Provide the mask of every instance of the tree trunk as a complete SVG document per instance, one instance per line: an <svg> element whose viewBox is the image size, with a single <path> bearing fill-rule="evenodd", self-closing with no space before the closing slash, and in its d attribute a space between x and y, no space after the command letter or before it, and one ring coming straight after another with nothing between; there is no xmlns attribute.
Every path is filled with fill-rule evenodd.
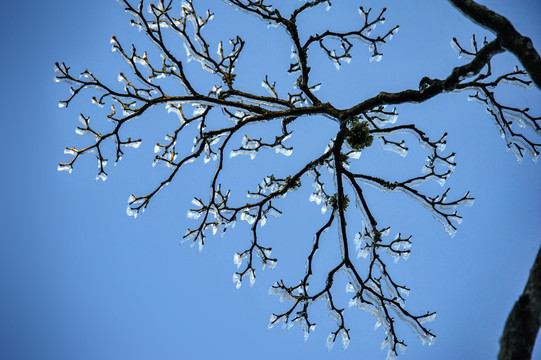
<svg viewBox="0 0 541 360"><path fill-rule="evenodd" d="M522 360L531 359L531 355L541 322L541 249L540 249L535 260L523 293L515 304L505 324L503 334L500 340L500 351L498 356L498 360Z"/></svg>

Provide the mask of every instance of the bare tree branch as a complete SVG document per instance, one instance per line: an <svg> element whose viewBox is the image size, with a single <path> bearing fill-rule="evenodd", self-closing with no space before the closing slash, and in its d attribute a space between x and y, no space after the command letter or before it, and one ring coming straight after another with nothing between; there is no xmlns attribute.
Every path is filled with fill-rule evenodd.
<svg viewBox="0 0 541 360"><path fill-rule="evenodd" d="M517 57L528 73L538 88L541 90L541 57L534 47L530 38L521 35L507 18L472 0L448 0L467 17L482 26L495 33L504 48L512 53Z"/></svg>

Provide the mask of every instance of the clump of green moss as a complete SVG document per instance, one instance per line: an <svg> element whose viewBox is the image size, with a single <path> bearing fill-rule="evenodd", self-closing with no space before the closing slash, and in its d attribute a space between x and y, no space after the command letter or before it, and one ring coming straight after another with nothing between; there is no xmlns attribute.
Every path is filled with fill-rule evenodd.
<svg viewBox="0 0 541 360"><path fill-rule="evenodd" d="M391 190L394 190L399 184L399 183L395 181L396 182L392 182L384 181L383 186Z"/></svg>
<svg viewBox="0 0 541 360"><path fill-rule="evenodd" d="M337 210L338 208L338 193L336 193L332 195L329 200L329 205L334 209L332 210ZM343 203L344 211L348 208L350 200L347 194L344 196L343 197Z"/></svg>
<svg viewBox="0 0 541 360"><path fill-rule="evenodd" d="M366 121L358 122L360 121L355 121L349 129L345 137L345 141L350 148L356 151L359 151L367 147L371 146L373 141L373 137L370 133L369 123Z"/></svg>
<svg viewBox="0 0 541 360"><path fill-rule="evenodd" d="M235 80L236 76L236 74L232 73L228 73L222 76L222 82L230 87L232 86Z"/></svg>
<svg viewBox="0 0 541 360"><path fill-rule="evenodd" d="M300 178L295 180L296 181L292 181L292 178L290 174L289 176L287 176L285 180L286 186L289 189L294 190L292 191L296 190L302 186Z"/></svg>

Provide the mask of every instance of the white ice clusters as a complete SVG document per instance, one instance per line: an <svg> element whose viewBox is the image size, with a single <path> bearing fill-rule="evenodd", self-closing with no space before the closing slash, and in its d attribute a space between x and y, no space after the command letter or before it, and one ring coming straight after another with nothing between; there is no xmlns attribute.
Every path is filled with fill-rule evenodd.
<svg viewBox="0 0 541 360"><path fill-rule="evenodd" d="M253 160L257 154L257 152L259 149L260 145L259 141L249 139L245 134L242 141L242 147L238 149L230 151L230 158L232 158L241 155L249 155L251 160Z"/></svg>
<svg viewBox="0 0 541 360"><path fill-rule="evenodd" d="M319 83L310 87L309 88L312 92L316 92L319 91L322 85L323 84Z"/></svg>
<svg viewBox="0 0 541 360"><path fill-rule="evenodd" d="M342 344L344 349L348 349L346 348L348 347L350 342L350 338L346 331L342 328L339 333L340 336L342 340ZM331 350L334 345L335 339L335 334L331 333L327 336L326 342L326 346L329 352Z"/></svg>
<svg viewBox="0 0 541 360"><path fill-rule="evenodd" d="M454 51L458 54L458 58L460 59L463 57L467 59L473 59L474 57L474 55L463 52L460 48L455 38L453 38L450 42L450 44ZM472 42L472 50L475 51L475 50Z"/></svg>
<svg viewBox="0 0 541 360"><path fill-rule="evenodd" d="M261 191L261 192L266 193L270 192L271 193L278 191L282 188L282 187L279 182L278 182L271 176L266 176L262 181L260 185Z"/></svg>
<svg viewBox="0 0 541 360"><path fill-rule="evenodd" d="M237 268L237 269L242 265L242 261L249 255L245 252L241 254L237 253L234 254L233 261Z"/></svg>
<svg viewBox="0 0 541 360"><path fill-rule="evenodd" d="M185 42L183 43L187 56L187 62L191 62L193 60L199 62L204 70L209 72L213 74L216 72L212 63L205 57L200 55L199 52L195 51L190 45Z"/></svg>
<svg viewBox="0 0 541 360"><path fill-rule="evenodd" d="M393 142L388 141L382 136L380 136L379 139L380 146L381 146L383 150L391 151L401 156L401 157L405 157L407 155L407 151L408 151L404 144L404 140L397 144Z"/></svg>
<svg viewBox="0 0 541 360"><path fill-rule="evenodd" d="M133 57L133 61L137 64L139 64L143 66L146 70L150 72L151 70L151 68L149 62L146 51L145 51L142 57L140 56L135 56Z"/></svg>
<svg viewBox="0 0 541 360"><path fill-rule="evenodd" d="M381 61L382 57L382 54L376 54L378 55L374 55L370 57L369 62L371 63L375 61L376 62L377 62Z"/></svg>
<svg viewBox="0 0 541 360"><path fill-rule="evenodd" d="M242 283L242 276L238 273L234 273L233 276L233 282L235 285L236 289L238 289L241 287ZM254 285L256 277L255 276L255 272L253 269L249 269L248 272L249 278L249 282L251 287Z"/></svg>
<svg viewBox="0 0 541 360"><path fill-rule="evenodd" d="M395 27L391 33L388 38L389 41L393 39L394 35L399 31L399 27Z"/></svg>
<svg viewBox="0 0 541 360"><path fill-rule="evenodd" d="M468 194L461 200L456 203L445 203L446 197L446 193L440 198L431 199L426 197L410 188L411 187L417 186L426 181L426 178L418 179L412 179L402 184L403 186L397 186L393 188L386 186L376 180L361 177L359 180L380 190L386 193L394 191L398 191L403 193L411 198L427 209L433 216L437 220L441 223L450 237L454 237L456 233L456 228L452 225L451 221L461 224L462 218L455 213L450 215L448 212L456 209L458 205L472 206L474 199L468 198ZM432 179L443 186L447 176L434 174L427 177ZM432 171L431 167L425 165L422 172L429 175Z"/></svg>
<svg viewBox="0 0 541 360"><path fill-rule="evenodd" d="M236 289L238 289L240 288L242 284L242 280L239 274L235 273L233 276L233 282L235 285Z"/></svg>
<svg viewBox="0 0 541 360"><path fill-rule="evenodd" d="M312 323L309 327L308 325L305 318L303 317L296 317L296 318L289 322L288 327L287 325L288 330L296 324L300 324L301 327L304 335L304 339L305 343L307 341L309 337L309 333L316 330L315 329L316 325Z"/></svg>
<svg viewBox="0 0 541 360"><path fill-rule="evenodd" d="M295 301L295 300L288 291L287 291L283 288L277 283L276 284L270 287L269 290L269 295L274 296L278 296L280 297L280 301L281 303L287 299L287 300L291 301Z"/></svg>
<svg viewBox="0 0 541 360"><path fill-rule="evenodd" d="M257 255L261 258L262 262L262 270L264 270L266 266L267 267L271 270L275 268L277 261L273 259L272 260L270 259L272 250L268 248L262 249L258 247L256 250Z"/></svg>
<svg viewBox="0 0 541 360"><path fill-rule="evenodd" d="M408 251L411 247L411 243L410 238L402 239L400 233L398 233L388 249L387 247L387 252L390 256L394 257L395 264L401 258L405 260L409 259L410 252Z"/></svg>
<svg viewBox="0 0 541 360"><path fill-rule="evenodd" d="M479 92L474 95L470 95L467 101L475 101L480 103L486 107L486 112L494 122L502 137L506 142L508 150L512 150L516 157L517 161L521 164L523 157L518 147L529 153L533 161L536 162L538 157L535 148L531 145L519 134L513 134L510 128L509 120L513 120L521 127L527 126L534 130L539 135L541 131L534 126L534 122L521 112L509 109L505 111L500 111L500 108L487 99L480 98Z"/></svg>
<svg viewBox="0 0 541 360"><path fill-rule="evenodd" d="M241 155L249 155L251 160L253 160L255 157L257 152L252 150L234 150L230 152L230 158L232 158Z"/></svg>
<svg viewBox="0 0 541 360"><path fill-rule="evenodd" d="M191 241L190 247L193 247L196 243L198 246L198 251L201 252L203 248L204 244L204 237L201 231L192 231L188 230L185 235L181 241L181 243L188 242L186 241Z"/></svg>
<svg viewBox="0 0 541 360"><path fill-rule="evenodd" d="M277 261L273 260L268 260L263 262L262 269L263 270L266 268L264 267L268 267L270 271L276 267Z"/></svg>
<svg viewBox="0 0 541 360"><path fill-rule="evenodd" d="M221 137L225 134L222 134L215 137L209 142L205 143L204 149L205 153L204 162L205 164L212 160L214 161L218 159L218 153L212 151L211 146L214 145L220 141L220 137Z"/></svg>
<svg viewBox="0 0 541 360"><path fill-rule="evenodd" d="M276 95L273 88L271 88L266 80L265 80L261 82L261 86L265 89L267 90L270 95L270 96L275 97Z"/></svg>
<svg viewBox="0 0 541 360"><path fill-rule="evenodd" d="M122 146L130 148L133 148L138 149L141 144L141 140L137 140L139 141L131 141L127 143L121 143Z"/></svg>
<svg viewBox="0 0 541 360"><path fill-rule="evenodd" d="M94 105L101 108L104 107L104 104L99 102L95 97L92 97L91 102ZM112 120L110 119L108 118L108 120Z"/></svg>
<svg viewBox="0 0 541 360"><path fill-rule="evenodd" d="M128 200L128 205L126 209L126 213L128 216L132 216L136 219L139 213L139 210L137 209L136 208L144 203L145 199L146 198L135 199L134 195L130 195L129 199ZM140 211L143 212L144 210L144 206Z"/></svg>
<svg viewBox="0 0 541 360"><path fill-rule="evenodd" d="M77 152L72 149L67 148L65 149L64 150L64 154L66 154L76 156L77 154Z"/></svg>
<svg viewBox="0 0 541 360"><path fill-rule="evenodd" d="M357 253L357 258L361 258L365 259L368 255L371 249L372 243L372 238L369 234L365 233L365 235L361 235L361 233L357 233L354 239L355 249Z"/></svg>
<svg viewBox="0 0 541 360"><path fill-rule="evenodd" d="M362 152L361 151L357 151L351 150L346 154L349 160L350 159L354 159L356 160L360 158Z"/></svg>
<svg viewBox="0 0 541 360"><path fill-rule="evenodd" d="M260 140L254 139L250 139L245 135L242 141L242 146L238 149L232 150L230 153L230 158L232 158L241 155L249 155L251 160L253 160L257 154L257 153L262 147L268 145L262 145ZM293 148L289 148L283 145L282 142L288 139L291 135L287 135L277 144L273 146L277 154L281 154L285 156L290 156L293 152Z"/></svg>
<svg viewBox="0 0 541 360"><path fill-rule="evenodd" d="M74 168L70 165L58 165L57 170L58 171L68 171L69 174L71 174L73 169Z"/></svg>
<svg viewBox="0 0 541 360"><path fill-rule="evenodd" d="M107 178L107 174L103 172L100 172L96 177L95 179L96 181L99 180L105 181Z"/></svg>
<svg viewBox="0 0 541 360"><path fill-rule="evenodd" d="M359 8L358 11L359 15L362 17L362 21L364 24L367 20L366 14L360 9L362 8Z"/></svg>
<svg viewBox="0 0 541 360"><path fill-rule="evenodd" d="M433 204L429 203L418 194L401 187L397 187L396 190L402 192L417 202L424 207L431 213L434 218L440 222L448 234L451 238L455 236L456 232L456 228L453 227L448 220L453 220L460 224L461 218L457 216L455 211L455 215L447 215L442 211L446 211L455 209L457 205L449 205L437 203Z"/></svg>
<svg viewBox="0 0 541 360"><path fill-rule="evenodd" d="M168 113L173 113L177 115L181 123L184 123L185 120L183 115L181 105L182 107L183 102L168 102L165 107Z"/></svg>
<svg viewBox="0 0 541 360"><path fill-rule="evenodd" d="M275 325L282 320L282 318L278 319L276 315L272 314L269 320L268 330L269 328L269 330L273 328L274 326Z"/></svg>
<svg viewBox="0 0 541 360"><path fill-rule="evenodd" d="M256 219L256 215L251 214L249 211L249 209L245 209L241 214L240 218L245 221L249 224L252 225L255 221Z"/></svg>
<svg viewBox="0 0 541 360"><path fill-rule="evenodd" d="M355 296L350 301L350 307L354 306L370 313L376 318L375 329L383 326L386 336L381 345L381 349L389 347L387 359L394 359L394 354L391 349L391 345L394 340L393 333L391 330L389 320L387 314L387 310L382 305L379 297L383 295L379 286L369 280L364 285L370 289L363 291L363 297L365 301L361 301L359 297ZM421 324L426 321L432 321L435 317L435 313L416 319L406 315L394 302L386 303L386 307L392 309L414 332L421 341L430 345L434 342L435 337L427 333L422 329ZM356 293L361 290L355 279L350 277L351 281L346 288L346 291ZM390 291L391 296L396 295L396 289L392 285L388 279L382 279L386 289ZM399 347L402 352L405 347Z"/></svg>
<svg viewBox="0 0 541 360"><path fill-rule="evenodd" d="M322 204L321 211L322 214L326 213L327 209L327 197L325 194L324 190L324 186L323 184L319 182L319 177L315 177L317 176L312 172L309 172L309 176L310 175L314 177L313 187L315 191L310 195L309 200L310 202L314 202L318 205Z"/></svg>
<svg viewBox="0 0 541 360"><path fill-rule="evenodd" d="M528 85L525 81L521 81L517 78L505 78L501 80L503 82L510 85L515 85L525 89L530 89L534 87L536 87L535 86L533 81L530 81ZM504 113L506 110L507 109L504 109ZM534 130L538 131L537 129ZM525 126L520 126L523 127Z"/></svg>
<svg viewBox="0 0 541 360"><path fill-rule="evenodd" d="M192 103L192 105L194 108L192 117L197 117L201 115L205 112L206 108L206 106L202 104L196 103Z"/></svg>
<svg viewBox="0 0 541 360"><path fill-rule="evenodd" d="M279 153L285 156L289 156L293 153L293 149L291 148L287 148L283 145L280 143L275 147L275 151L277 154Z"/></svg>
<svg viewBox="0 0 541 360"><path fill-rule="evenodd" d="M392 111L385 111L385 106L381 106L377 111L373 111L371 114L373 113L372 121L379 127L384 127L388 125L389 124L393 124L397 121L398 117L398 113L395 107Z"/></svg>
<svg viewBox="0 0 541 360"><path fill-rule="evenodd" d="M376 320L374 330L382 326L386 336L380 348L390 347L386 358L394 358L394 353L391 349L395 338L389 322L389 308L396 314L410 327L423 343L433 344L435 338L424 330L420 324L434 320L436 314L434 313L419 317L408 316L401 308L404 304L403 297L409 296L409 291L406 287L394 284L387 275L385 270L379 262L374 263L380 271L379 280L369 280L360 285L352 271L348 269L344 270L350 281L345 288L346 293L354 294L349 303L350 307L354 306L372 314ZM408 252L403 252L411 247L410 238L402 239L399 233L386 249L389 254L397 259L401 257L407 259ZM365 258L374 245L373 233L365 228L364 235L358 233L355 238L356 249L358 256ZM387 228L381 231L381 236L387 236L391 230ZM381 298L392 298L396 302L386 302L382 304ZM405 351L405 346L397 343L398 348L401 352ZM388 295L384 295L384 289ZM360 296L362 292L362 301Z"/></svg>

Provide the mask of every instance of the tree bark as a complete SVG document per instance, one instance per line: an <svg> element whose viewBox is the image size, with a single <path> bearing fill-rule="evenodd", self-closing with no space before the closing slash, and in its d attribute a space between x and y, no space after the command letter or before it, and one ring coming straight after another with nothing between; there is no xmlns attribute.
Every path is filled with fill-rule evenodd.
<svg viewBox="0 0 541 360"><path fill-rule="evenodd" d="M537 335L541 322L541 248L538 253L533 266L530 271L530 275L526 284L524 291L514 306L505 324L503 334L500 340L500 351L498 356L498 360L523 360L530 359Z"/></svg>
<svg viewBox="0 0 541 360"><path fill-rule="evenodd" d="M449 2L462 12L468 18L496 34L503 47L515 55L528 73L533 81L540 90L541 88L541 58L535 49L530 39L521 35L507 18L471 0L449 0Z"/></svg>

